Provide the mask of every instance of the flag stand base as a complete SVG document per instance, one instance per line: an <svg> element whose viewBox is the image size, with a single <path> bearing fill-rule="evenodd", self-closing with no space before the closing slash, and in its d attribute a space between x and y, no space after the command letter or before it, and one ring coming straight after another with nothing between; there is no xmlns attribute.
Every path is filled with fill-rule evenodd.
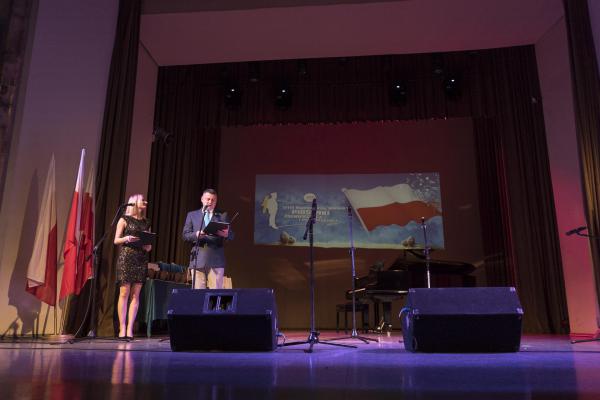
<svg viewBox="0 0 600 400"><path fill-rule="evenodd" d="M74 335L70 334L52 334L54 335L49 335L44 337L44 339L50 342L57 343L67 343L72 340L74 339Z"/></svg>

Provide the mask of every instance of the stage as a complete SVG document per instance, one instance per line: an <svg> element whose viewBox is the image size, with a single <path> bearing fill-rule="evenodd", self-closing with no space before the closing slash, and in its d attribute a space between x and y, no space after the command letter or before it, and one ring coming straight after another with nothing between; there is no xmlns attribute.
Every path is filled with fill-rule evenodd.
<svg viewBox="0 0 600 400"><path fill-rule="evenodd" d="M367 334L380 342L365 344L352 338L339 343L357 345L356 349L316 344L312 354L303 352L309 345L282 347L272 352L172 352L168 340L137 338L132 342L124 343L104 340L84 341L74 344L52 344L43 340L32 341L24 338L14 341L10 337L0 341L0 390L2 399L93 399L131 398L282 399L484 399L600 399L600 342L571 344L566 336L523 336L520 351L515 353L439 354L405 352L400 332L386 335ZM287 342L308 338L306 331L285 332ZM341 336L333 332L322 332L321 340Z"/></svg>

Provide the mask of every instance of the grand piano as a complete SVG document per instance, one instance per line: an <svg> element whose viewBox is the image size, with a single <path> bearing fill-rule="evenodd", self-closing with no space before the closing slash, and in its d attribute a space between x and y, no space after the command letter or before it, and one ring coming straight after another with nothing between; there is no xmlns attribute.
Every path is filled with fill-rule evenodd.
<svg viewBox="0 0 600 400"><path fill-rule="evenodd" d="M427 287L426 262L422 254L413 250L406 250L402 256L395 260L389 268L384 269L382 262L370 267L368 276L357 277L355 283L355 293L357 301L364 300L372 301L374 305L374 314L377 325L376 330L381 331L391 329L391 307L392 301L400 299L407 294L410 288L422 288ZM431 287L475 287L475 277L470 274L476 269L472 264L452 261L430 260L429 267L431 278ZM348 290L345 295L348 300L352 300L352 290ZM384 313L380 319L380 307Z"/></svg>

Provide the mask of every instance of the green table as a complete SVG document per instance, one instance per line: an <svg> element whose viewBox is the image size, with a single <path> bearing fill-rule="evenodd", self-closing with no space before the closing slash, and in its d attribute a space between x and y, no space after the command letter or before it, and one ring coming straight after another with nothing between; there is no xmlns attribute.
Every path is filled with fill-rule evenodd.
<svg viewBox="0 0 600 400"><path fill-rule="evenodd" d="M166 320L170 296L173 289L189 289L190 285L155 279L148 279L143 286L140 296L140 306L138 312L137 321L147 323L147 337L151 337L152 322L156 320Z"/></svg>

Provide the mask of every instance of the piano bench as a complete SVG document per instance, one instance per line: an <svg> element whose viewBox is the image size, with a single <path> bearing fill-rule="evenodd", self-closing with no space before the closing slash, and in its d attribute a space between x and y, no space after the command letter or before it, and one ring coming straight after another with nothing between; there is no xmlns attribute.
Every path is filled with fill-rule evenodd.
<svg viewBox="0 0 600 400"><path fill-rule="evenodd" d="M344 312L344 333L348 333L348 314L352 315L352 308L353 310L352 302L348 302L348 303L336 305L336 332L339 332L340 318L340 313ZM368 332L369 328L369 305L365 303L356 302L356 313L361 315L361 317L364 333Z"/></svg>

